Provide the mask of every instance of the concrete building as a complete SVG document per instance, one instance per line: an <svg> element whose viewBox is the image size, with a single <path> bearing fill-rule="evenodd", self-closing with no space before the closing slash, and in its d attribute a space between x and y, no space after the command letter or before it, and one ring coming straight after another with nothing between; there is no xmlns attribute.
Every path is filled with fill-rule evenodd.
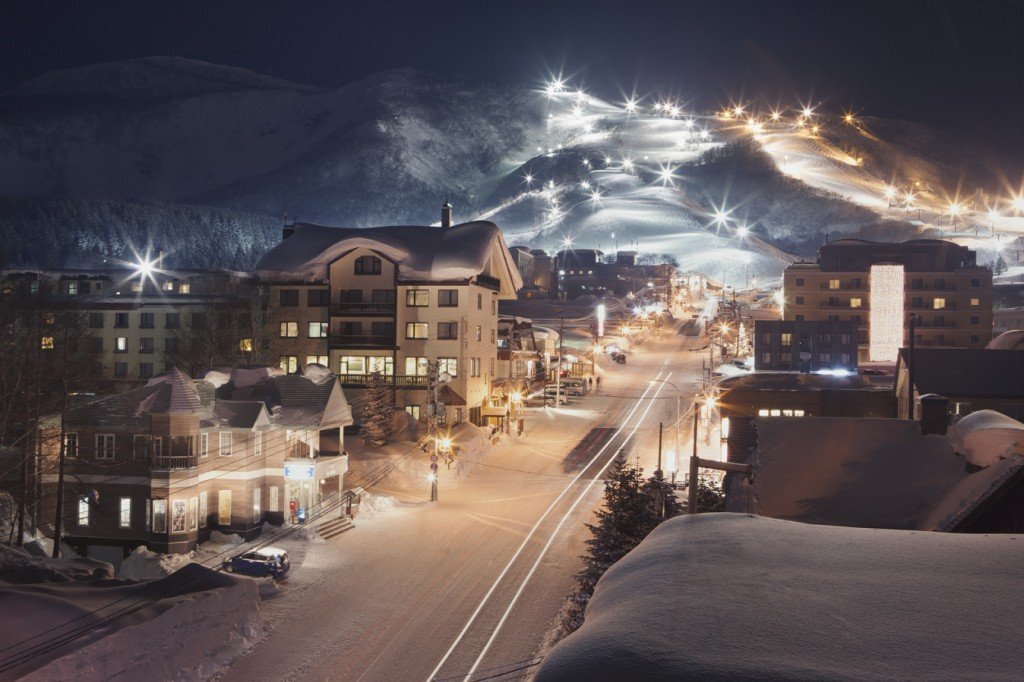
<svg viewBox="0 0 1024 682"><path fill-rule="evenodd" d="M896 243L881 243L852 239L842 239L823 244L816 263L800 262L789 265L784 274L784 321L848 321L858 328L858 362L895 362L898 349L907 345L910 315L916 315L916 345L926 347L984 348L992 336L992 272L986 267L977 265L975 252L951 242L925 239Z"/></svg>
<svg viewBox="0 0 1024 682"><path fill-rule="evenodd" d="M857 328L852 322L828 321L800 321L754 320L754 366L757 371L815 372L821 370L843 370L855 372L857 368Z"/></svg>
<svg viewBox="0 0 1024 682"><path fill-rule="evenodd" d="M266 368L233 371L228 382L194 381L178 369L151 379L142 387L72 407L66 420L67 474L64 492L65 541L85 555L117 563L139 544L158 552L190 552L215 529L255 538L264 521L279 524L291 521L291 502L314 522L340 518L345 511L340 499L348 460L343 448L343 428L352 423L350 407L336 379L324 373L316 381L300 376L276 376Z"/></svg>
<svg viewBox="0 0 1024 682"><path fill-rule="evenodd" d="M177 365L196 371L210 368L194 366L204 357L216 357L233 365L251 361L253 331L250 311L257 293L253 276L225 270L164 270L155 262L151 268L68 269L8 268L0 272L0 284L4 295L25 297L38 307L44 319L58 312L71 313L78 317L79 341L85 343L95 368L95 389L114 390L141 385L151 377ZM55 348L62 340L41 335L41 342Z"/></svg>
<svg viewBox="0 0 1024 682"><path fill-rule="evenodd" d="M514 299L523 282L497 225L483 221L439 227L334 228L300 223L285 229L285 238L262 258L255 268L272 307L269 352L289 374L312 362L327 365L349 391L364 388L371 373L379 372L394 389L396 405L424 419L428 363L436 361L452 378L443 395L448 420L482 422L481 407L488 402L497 369L498 301Z"/></svg>
<svg viewBox="0 0 1024 682"><path fill-rule="evenodd" d="M1024 306L1017 306L998 309L993 312L993 326L995 334L1016 330L1024 330Z"/></svg>
<svg viewBox="0 0 1024 682"><path fill-rule="evenodd" d="M559 292L569 299L588 294L600 296L608 294L622 297L632 295L644 298L650 302L667 302L672 300L676 277L676 268L668 263L647 265L638 264L638 254L634 251L618 251L612 259L596 249L569 249L556 253Z"/></svg>

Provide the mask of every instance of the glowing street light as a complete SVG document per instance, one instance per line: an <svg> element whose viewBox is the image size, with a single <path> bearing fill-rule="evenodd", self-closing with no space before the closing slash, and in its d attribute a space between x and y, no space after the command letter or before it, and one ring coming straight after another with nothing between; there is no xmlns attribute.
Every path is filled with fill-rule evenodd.
<svg viewBox="0 0 1024 682"><path fill-rule="evenodd" d="M526 173L523 177L524 182L529 186L532 186L534 178L533 178L532 174L528 173Z"/></svg>
<svg viewBox="0 0 1024 682"><path fill-rule="evenodd" d="M663 185L674 184L674 173L675 169L672 166L664 165L660 167L659 177Z"/></svg>
<svg viewBox="0 0 1024 682"><path fill-rule="evenodd" d="M155 261L151 261L146 258L140 258L133 266L136 273L140 275L141 278L149 278L152 274L155 268Z"/></svg>
<svg viewBox="0 0 1024 682"><path fill-rule="evenodd" d="M744 107L741 105L737 105L733 107L732 112L736 117L740 117L742 115L744 111Z"/></svg>
<svg viewBox="0 0 1024 682"><path fill-rule="evenodd" d="M1016 196L1012 199L1011 203L1012 207L1015 212L1024 212L1024 194Z"/></svg>
<svg viewBox="0 0 1024 682"><path fill-rule="evenodd" d="M962 211L962 207L960 203L956 202L951 202L948 207L948 211L951 217L952 221L952 227L955 228L956 226L956 221L958 217Z"/></svg>
<svg viewBox="0 0 1024 682"><path fill-rule="evenodd" d="M814 113L813 108L809 106L803 106L802 113L805 118L811 118Z"/></svg>
<svg viewBox="0 0 1024 682"><path fill-rule="evenodd" d="M719 229L723 226L729 225L728 224L731 211L724 210L724 208L719 208L715 207L713 221Z"/></svg>
<svg viewBox="0 0 1024 682"><path fill-rule="evenodd" d="M772 122L778 123L781 119L781 113L777 110L773 110L770 115Z"/></svg>
<svg viewBox="0 0 1024 682"><path fill-rule="evenodd" d="M627 171L631 169L634 165L631 159L626 156L621 163L622 169Z"/></svg>
<svg viewBox="0 0 1024 682"><path fill-rule="evenodd" d="M627 113L632 114L636 112L637 108L637 100L634 98L628 98L624 104L625 109Z"/></svg>
<svg viewBox="0 0 1024 682"><path fill-rule="evenodd" d="M591 193L591 201L597 202L602 196L600 190L595 188Z"/></svg>
<svg viewBox="0 0 1024 682"><path fill-rule="evenodd" d="M745 224L739 226L736 231L736 236L741 239L745 239L749 236L750 232L749 228Z"/></svg>
<svg viewBox="0 0 1024 682"><path fill-rule="evenodd" d="M848 112L844 115L843 120L848 124L854 124L855 120L855 119L852 113Z"/></svg>
<svg viewBox="0 0 1024 682"><path fill-rule="evenodd" d="M560 76L548 82L545 89L548 96L551 97L566 90L564 81Z"/></svg>
<svg viewBox="0 0 1024 682"><path fill-rule="evenodd" d="M589 181L585 180L584 180L580 182L580 188L584 190L588 190L591 189L591 185Z"/></svg>

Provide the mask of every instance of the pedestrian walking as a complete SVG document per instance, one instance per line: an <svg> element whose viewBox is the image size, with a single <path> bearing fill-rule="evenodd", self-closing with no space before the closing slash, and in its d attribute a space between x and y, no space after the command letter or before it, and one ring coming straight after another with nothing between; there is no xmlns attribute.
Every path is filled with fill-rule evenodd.
<svg viewBox="0 0 1024 682"><path fill-rule="evenodd" d="M601 379L599 375L597 378L596 376L596 385L599 390L600 387L600 383Z"/></svg>

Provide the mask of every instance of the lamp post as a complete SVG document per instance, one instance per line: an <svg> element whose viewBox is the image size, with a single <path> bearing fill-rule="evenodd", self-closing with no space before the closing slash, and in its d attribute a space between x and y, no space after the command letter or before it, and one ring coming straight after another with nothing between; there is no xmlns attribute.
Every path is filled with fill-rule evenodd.
<svg viewBox="0 0 1024 682"><path fill-rule="evenodd" d="M681 418L680 414L681 392L675 384L667 380L655 379L649 379L650 383L662 383L672 387L676 392L676 407L675 436L675 450L677 457L680 450L680 438ZM661 435L659 426L659 449L658 470L655 472L657 477L662 478L661 471ZM675 473L673 470L673 478Z"/></svg>
<svg viewBox="0 0 1024 682"><path fill-rule="evenodd" d="M919 317L917 313L912 313L908 316L909 330L908 378L909 385L908 390L909 415L911 420L916 419L916 407L914 399L915 381L915 349L916 345L915 340L915 330Z"/></svg>
<svg viewBox="0 0 1024 682"><path fill-rule="evenodd" d="M695 399L693 407L694 416L692 454L689 465L688 497L687 514L693 514L697 513L697 494L699 471L699 463L697 438L699 413L699 400Z"/></svg>

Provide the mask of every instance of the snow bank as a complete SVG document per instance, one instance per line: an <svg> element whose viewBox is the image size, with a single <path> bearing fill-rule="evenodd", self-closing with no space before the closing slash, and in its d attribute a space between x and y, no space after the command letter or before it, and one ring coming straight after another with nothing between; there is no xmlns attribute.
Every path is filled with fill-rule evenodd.
<svg viewBox="0 0 1024 682"><path fill-rule="evenodd" d="M1000 413L990 410L979 410L963 417L949 430L955 450L976 466L985 467L1012 456L1024 454L1024 424Z"/></svg>
<svg viewBox="0 0 1024 682"><path fill-rule="evenodd" d="M267 378L273 376L281 376L285 374L280 368L274 367L252 367L250 368L236 368L231 371L231 381L236 389L240 389L255 386Z"/></svg>
<svg viewBox="0 0 1024 682"><path fill-rule="evenodd" d="M397 501L391 496L371 492L359 489L360 495L360 500L358 512L358 519L363 520L377 518L393 511L397 506Z"/></svg>
<svg viewBox="0 0 1024 682"><path fill-rule="evenodd" d="M206 381L216 388L219 388L227 383L231 380L231 375L227 372L216 370L209 370L202 376L202 380Z"/></svg>
<svg viewBox="0 0 1024 682"><path fill-rule="evenodd" d="M931 533L818 526L736 514L707 514L669 519L603 576L587 609L584 626L557 645L542 663L535 680L649 680L783 678L936 679L1019 678L1024 652L1019 645L1019 608L1024 598L1024 565L1020 561L1020 537Z"/></svg>
<svg viewBox="0 0 1024 682"><path fill-rule="evenodd" d="M259 609L259 586L257 581L218 574L196 564L189 565L163 580L141 584L156 595L171 594L168 607L143 622L125 625L99 640L88 643L31 672L24 680L92 679L159 680L184 680L207 679L226 667L233 659L262 638L264 629Z"/></svg>
<svg viewBox="0 0 1024 682"><path fill-rule="evenodd" d="M142 546L138 546L122 563L117 572L117 577L136 581L156 579L164 577L173 573L189 563L196 560L194 552L182 554L161 554L153 552Z"/></svg>
<svg viewBox="0 0 1024 682"><path fill-rule="evenodd" d="M0 581L19 584L51 582L74 582L110 578L115 575L111 564L93 559L85 558L49 558L33 556L21 549L0 546Z"/></svg>
<svg viewBox="0 0 1024 682"><path fill-rule="evenodd" d="M236 534L222 532L214 529L211 533L209 542L213 544L224 545L240 545L245 542L244 538Z"/></svg>

